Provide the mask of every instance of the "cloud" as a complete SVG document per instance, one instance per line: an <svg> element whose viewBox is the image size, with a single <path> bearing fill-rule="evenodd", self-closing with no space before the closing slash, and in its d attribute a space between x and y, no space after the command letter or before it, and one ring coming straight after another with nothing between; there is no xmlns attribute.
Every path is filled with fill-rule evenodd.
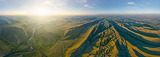
<svg viewBox="0 0 160 57"><path fill-rule="evenodd" d="M53 5L53 2L51 1L44 1L45 4L49 5Z"/></svg>
<svg viewBox="0 0 160 57"><path fill-rule="evenodd" d="M84 3L87 3L87 0L83 0Z"/></svg>
<svg viewBox="0 0 160 57"><path fill-rule="evenodd" d="M95 8L93 3L89 3L89 1L87 0L76 0L81 3L79 4L81 4L86 8Z"/></svg>
<svg viewBox="0 0 160 57"><path fill-rule="evenodd" d="M78 2L83 3L87 3L89 1L85 0L75 0Z"/></svg>
<svg viewBox="0 0 160 57"><path fill-rule="evenodd" d="M134 2L129 2L126 4L132 5L136 5L136 3Z"/></svg>
<svg viewBox="0 0 160 57"><path fill-rule="evenodd" d="M56 8L61 8L59 9L63 8L67 8L67 4L68 0L46 0L44 1L40 1L43 3L41 4L47 7L55 9Z"/></svg>
<svg viewBox="0 0 160 57"><path fill-rule="evenodd" d="M94 5L95 4L88 5L90 4L84 4L84 7L89 8L95 8Z"/></svg>

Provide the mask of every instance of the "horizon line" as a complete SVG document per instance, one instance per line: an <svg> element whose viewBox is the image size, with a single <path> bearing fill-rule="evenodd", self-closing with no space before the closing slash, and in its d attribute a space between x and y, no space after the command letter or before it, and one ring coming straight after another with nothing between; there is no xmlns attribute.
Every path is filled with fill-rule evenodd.
<svg viewBox="0 0 160 57"><path fill-rule="evenodd" d="M127 12L121 13L115 13L109 12L111 13L78 13L70 14L66 13L62 14L46 14L42 15L36 14L29 14L15 13L7 13L7 14L5 13L1 13L0 15L1 15L4 16L2 15L7 16L75 16L79 15L77 16L82 15L159 15L160 13L154 13L146 12L142 13L138 12L129 12L125 13Z"/></svg>

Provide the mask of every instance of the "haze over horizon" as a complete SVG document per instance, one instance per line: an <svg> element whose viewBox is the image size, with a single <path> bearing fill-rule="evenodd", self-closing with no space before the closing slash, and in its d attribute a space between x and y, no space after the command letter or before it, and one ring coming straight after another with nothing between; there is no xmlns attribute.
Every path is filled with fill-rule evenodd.
<svg viewBox="0 0 160 57"><path fill-rule="evenodd" d="M69 15L86 14L159 14L160 12L160 7L159 0L118 0L120 1L114 0L100 0L102 1L96 0L33 0L35 1L31 0L0 0L0 15L53 15Z"/></svg>
<svg viewBox="0 0 160 57"><path fill-rule="evenodd" d="M0 0L0 57L160 57L160 0Z"/></svg>

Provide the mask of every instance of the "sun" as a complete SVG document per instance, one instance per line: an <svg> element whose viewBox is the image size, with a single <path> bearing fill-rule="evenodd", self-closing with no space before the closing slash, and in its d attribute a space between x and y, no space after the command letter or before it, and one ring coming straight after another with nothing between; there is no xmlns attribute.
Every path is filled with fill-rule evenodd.
<svg viewBox="0 0 160 57"><path fill-rule="evenodd" d="M31 13L35 15L49 15L50 13L49 9L41 8L36 8L38 9L34 9Z"/></svg>
<svg viewBox="0 0 160 57"><path fill-rule="evenodd" d="M48 11L43 9L38 9L38 10L34 12L39 15L44 15L48 14Z"/></svg>
<svg viewBox="0 0 160 57"><path fill-rule="evenodd" d="M42 15L45 16L58 15L65 15L70 14L70 11L64 9L54 8L55 9L45 6L47 7L43 6L34 6L36 7L32 7L26 11L29 11L25 13L29 14L27 15L31 15L42 16Z"/></svg>

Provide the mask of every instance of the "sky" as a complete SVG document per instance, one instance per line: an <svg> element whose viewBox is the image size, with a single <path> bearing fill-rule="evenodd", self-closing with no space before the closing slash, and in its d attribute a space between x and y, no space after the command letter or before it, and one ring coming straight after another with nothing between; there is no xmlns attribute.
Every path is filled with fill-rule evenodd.
<svg viewBox="0 0 160 57"><path fill-rule="evenodd" d="M152 13L160 13L160 0L0 0L0 14L8 14L12 15L17 14L56 14L54 15L63 14L94 14L135 14Z"/></svg>

